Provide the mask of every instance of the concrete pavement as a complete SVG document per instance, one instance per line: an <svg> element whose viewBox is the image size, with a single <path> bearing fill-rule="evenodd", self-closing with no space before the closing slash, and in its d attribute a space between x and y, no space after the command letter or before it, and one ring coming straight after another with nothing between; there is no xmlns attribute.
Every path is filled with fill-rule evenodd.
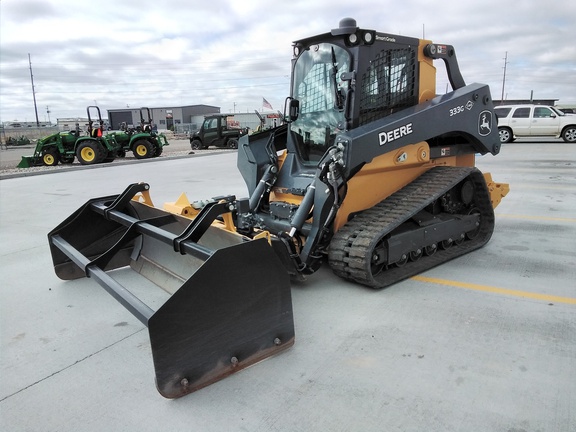
<svg viewBox="0 0 576 432"><path fill-rule="evenodd" d="M576 209L576 146L562 143L506 144L499 156L478 157L479 169L491 172L495 181L510 182L511 192L496 210L497 222L493 238L484 248L378 292L340 280L326 267L292 289L297 343L290 350L193 394L177 400L165 400L155 390L147 329L92 280L60 281L53 272L46 234L89 198L119 193L131 182L147 181L156 205L175 200L183 190L194 200L225 194L245 195L245 186L236 169L234 153L62 172L52 175L0 180L0 253L2 282L0 290L0 429L6 431L155 431L159 430L240 431L572 431L576 429ZM162 304L167 295L141 286L138 293L153 309ZM132 275L120 274L128 282Z"/></svg>

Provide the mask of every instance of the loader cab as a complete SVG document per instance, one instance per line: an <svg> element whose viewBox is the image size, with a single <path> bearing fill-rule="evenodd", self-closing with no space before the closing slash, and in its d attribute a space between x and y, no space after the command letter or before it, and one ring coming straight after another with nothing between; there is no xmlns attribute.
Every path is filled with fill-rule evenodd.
<svg viewBox="0 0 576 432"><path fill-rule="evenodd" d="M342 132L359 127L418 103L419 87L418 49L420 43L418 39L385 34L357 28L355 20L346 18L342 20L339 27L328 33L294 42L292 68L291 100L297 101L298 112L291 124L287 147L289 152L297 154L297 164L306 167L316 166L328 149L334 145L336 136Z"/></svg>
<svg viewBox="0 0 576 432"><path fill-rule="evenodd" d="M338 143L354 141L354 150L347 146L343 151L345 177L352 177L368 162L381 152L381 143L378 139L377 125L387 118L436 97L436 71L431 57L424 54L424 48L429 41L358 28L354 19L346 18L340 21L339 27L326 33L295 41L293 45L291 88L284 115L288 122L287 131L282 126L271 140L276 151L281 154L270 200L298 202L304 194L323 162ZM252 195L270 162L276 158L267 151L268 140L257 135L241 141L238 166ZM352 135L371 138L351 139Z"/></svg>

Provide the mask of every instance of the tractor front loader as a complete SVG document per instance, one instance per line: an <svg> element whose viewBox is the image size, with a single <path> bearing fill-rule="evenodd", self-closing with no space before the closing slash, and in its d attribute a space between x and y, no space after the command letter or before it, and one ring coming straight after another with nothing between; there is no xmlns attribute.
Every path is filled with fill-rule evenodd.
<svg viewBox="0 0 576 432"><path fill-rule="evenodd" d="M88 121L88 135L82 136L78 127L75 131L59 132L38 140L33 156L23 157L17 168L28 168L34 166L54 166L59 163L72 164L76 157L82 165L91 165L104 162L110 162L114 160L121 149L113 135L104 135L104 124L99 107L95 106L87 106ZM94 114L98 116L98 120L94 119Z"/></svg>
<svg viewBox="0 0 576 432"><path fill-rule="evenodd" d="M23 156L20 162L17 166L19 168L29 168L35 166L53 166L59 163L68 164L74 162L74 150L75 144L80 135L79 130L54 133L42 138L37 141L33 156Z"/></svg>
<svg viewBox="0 0 576 432"><path fill-rule="evenodd" d="M302 280L327 263L338 276L378 290L485 245L494 229L494 208L508 192L508 185L495 182L475 167L475 154L498 154L501 147L489 87L481 84L464 84L452 46L358 28L354 19L346 18L331 32L295 41L293 48L291 91L285 106L286 125L240 138L237 164L249 190L246 198L226 196L191 202L185 195L159 209L152 204L147 183L132 184L120 194L90 200L48 235L56 274L66 280L87 276L93 278L149 328L158 391L168 398L178 397L197 390L291 346L295 342L289 279ZM115 269L129 268L172 295L157 311L153 311L113 278ZM438 97L435 93L436 79L435 59L444 60L453 91Z"/></svg>

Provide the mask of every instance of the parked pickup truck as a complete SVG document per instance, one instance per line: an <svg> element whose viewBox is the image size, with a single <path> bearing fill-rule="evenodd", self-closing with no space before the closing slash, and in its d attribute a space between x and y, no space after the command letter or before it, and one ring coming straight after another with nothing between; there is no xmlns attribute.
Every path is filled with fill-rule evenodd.
<svg viewBox="0 0 576 432"><path fill-rule="evenodd" d="M234 149L238 149L238 139L247 133L247 129L236 127L233 122L232 117L227 115L213 115L206 116L200 129L194 132L190 136L190 142L192 150L206 149L211 146L224 147Z"/></svg>
<svg viewBox="0 0 576 432"><path fill-rule="evenodd" d="M498 129L501 143L506 143L511 142L518 137L533 136L549 136L563 139L566 142L572 143L576 142L576 115L566 114L552 106L534 105L500 105L495 108L495 113L498 119Z"/></svg>

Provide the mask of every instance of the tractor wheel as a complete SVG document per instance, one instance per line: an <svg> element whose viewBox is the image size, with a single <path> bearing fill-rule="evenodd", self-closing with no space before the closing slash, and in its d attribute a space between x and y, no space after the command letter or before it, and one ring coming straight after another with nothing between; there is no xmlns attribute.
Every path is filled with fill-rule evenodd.
<svg viewBox="0 0 576 432"><path fill-rule="evenodd" d="M159 145L158 144L155 148L155 152L154 157L156 157L160 156L163 152L163 147Z"/></svg>
<svg viewBox="0 0 576 432"><path fill-rule="evenodd" d="M76 156L82 165L90 165L100 163L104 159L106 155L104 150L98 142L94 140L90 140L81 143L78 147L76 152Z"/></svg>
<svg viewBox="0 0 576 432"><path fill-rule="evenodd" d="M231 149L237 149L238 147L238 141L235 139L229 139L227 143L227 147Z"/></svg>
<svg viewBox="0 0 576 432"><path fill-rule="evenodd" d="M153 156L154 152L153 145L147 140L142 139L135 142L132 148L133 153L136 159L141 159L148 158Z"/></svg>
<svg viewBox="0 0 576 432"><path fill-rule="evenodd" d="M54 148L48 148L43 151L42 160L43 165L48 166L54 166L58 164L58 154L56 149Z"/></svg>
<svg viewBox="0 0 576 432"><path fill-rule="evenodd" d="M203 148L202 142L199 140L196 139L191 142L191 149L194 150L199 150Z"/></svg>

